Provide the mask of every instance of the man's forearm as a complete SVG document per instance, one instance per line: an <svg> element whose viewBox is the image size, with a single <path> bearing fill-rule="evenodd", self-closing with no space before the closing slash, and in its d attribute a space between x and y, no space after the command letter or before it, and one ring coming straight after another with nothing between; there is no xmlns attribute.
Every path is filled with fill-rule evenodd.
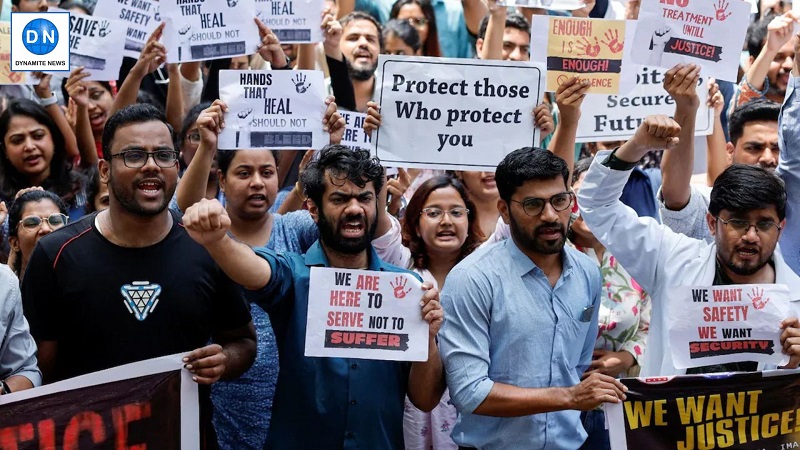
<svg viewBox="0 0 800 450"><path fill-rule="evenodd" d="M256 340L249 338L242 338L230 341L222 345L226 358L226 362L225 371L221 378L224 380L231 380L239 377L252 366L256 356Z"/></svg>
<svg viewBox="0 0 800 450"><path fill-rule="evenodd" d="M23 390L30 389L34 387L33 382L26 377L21 375L14 375L4 380L12 393L17 392Z"/></svg>
<svg viewBox="0 0 800 450"><path fill-rule="evenodd" d="M561 387L535 388L522 388L511 385L495 382L488 396L475 410L473 414L497 417L517 417L563 410L574 408L571 401L571 396L569 388Z"/></svg>
<svg viewBox="0 0 800 450"><path fill-rule="evenodd" d="M687 108L683 110L677 109L675 119L681 126L678 145L673 149L664 152L662 160L662 194L666 208L673 210L680 210L688 204L691 194L691 179L694 162L694 132L697 112L696 108Z"/></svg>
<svg viewBox="0 0 800 450"><path fill-rule="evenodd" d="M254 253L252 249L245 244L238 242L226 235L223 239L205 247L214 260L231 280L248 290L258 290L264 287L269 283L271 276L271 268L268 262Z"/></svg>
<svg viewBox="0 0 800 450"><path fill-rule="evenodd" d="M765 82L771 63L776 55L776 53L768 51L766 44L761 51L752 64L748 69L746 73L746 82L750 84L751 87L757 90L763 90Z"/></svg>
<svg viewBox="0 0 800 450"><path fill-rule="evenodd" d="M408 395L413 404L418 408L426 412L432 410L438 403L445 390L446 386L442 361L435 339L431 338L429 345L429 353L427 362L418 362L412 363L409 376L408 389Z"/></svg>

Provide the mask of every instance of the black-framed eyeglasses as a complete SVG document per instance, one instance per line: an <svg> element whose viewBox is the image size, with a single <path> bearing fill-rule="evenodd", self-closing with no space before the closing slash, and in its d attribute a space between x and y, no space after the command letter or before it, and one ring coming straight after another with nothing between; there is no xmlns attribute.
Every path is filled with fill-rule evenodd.
<svg viewBox="0 0 800 450"><path fill-rule="evenodd" d="M46 217L34 216L35 215L23 217L18 225L26 229L32 230L37 229L46 221L51 229L57 229L65 226L68 222L68 218L65 214L55 213Z"/></svg>
<svg viewBox="0 0 800 450"><path fill-rule="evenodd" d="M746 220L738 219L733 219L725 220L717 216L715 218L741 235L746 235L751 227L755 227L756 231L762 233L767 234L777 230L778 231L782 230L782 227L773 221L759 221L754 224Z"/></svg>
<svg viewBox="0 0 800 450"><path fill-rule="evenodd" d="M446 213L453 221L460 221L465 219L468 217L469 209L462 207L456 207L449 210L444 210L440 208L433 207L429 207L421 210L420 214L425 216L428 219L434 221L442 221Z"/></svg>
<svg viewBox="0 0 800 450"><path fill-rule="evenodd" d="M146 165L148 159L152 157L157 165L162 168L169 168L174 166L177 164L178 156L178 152L173 150L159 150L152 152L147 152L143 150L130 150L110 155L111 158L118 157L122 157L125 167L137 169Z"/></svg>
<svg viewBox="0 0 800 450"><path fill-rule="evenodd" d="M555 211L559 212L570 208L573 203L574 197L574 193L570 192L565 192L554 195L548 199L538 198L527 198L521 201L513 200L510 201L520 204L525 212L528 216L535 217L541 214L544 208L546 203L550 203Z"/></svg>

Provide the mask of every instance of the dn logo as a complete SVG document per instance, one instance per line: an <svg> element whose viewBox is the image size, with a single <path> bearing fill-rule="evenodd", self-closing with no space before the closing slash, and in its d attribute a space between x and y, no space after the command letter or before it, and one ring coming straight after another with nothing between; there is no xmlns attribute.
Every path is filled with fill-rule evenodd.
<svg viewBox="0 0 800 450"><path fill-rule="evenodd" d="M55 49L59 39L59 34L57 28L53 23L46 19L39 18L33 20L26 25L23 30L23 44L28 51L36 55L46 55Z"/></svg>

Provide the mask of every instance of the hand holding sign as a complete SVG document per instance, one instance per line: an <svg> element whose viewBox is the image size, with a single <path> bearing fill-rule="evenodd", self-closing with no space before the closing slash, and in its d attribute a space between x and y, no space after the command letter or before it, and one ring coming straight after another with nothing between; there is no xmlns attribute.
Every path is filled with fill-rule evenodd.
<svg viewBox="0 0 800 450"><path fill-rule="evenodd" d="M570 401L571 404L569 409L573 409L583 411L590 411L605 403L618 403L626 398L625 392L628 390L620 381L611 376L599 373L593 373L575 386L568 388Z"/></svg>
<svg viewBox="0 0 800 450"><path fill-rule="evenodd" d="M366 114L367 116L365 120L363 125L363 129L366 134L371 137L374 130L376 130L380 127L382 120L380 112L380 106L375 102L371 101L367 103L368 108Z"/></svg>
<svg viewBox="0 0 800 450"><path fill-rule="evenodd" d="M287 66L287 60L278 38L262 21L257 18L254 18L255 22L257 25L261 41L258 47L258 54L275 69L280 69Z"/></svg>
<svg viewBox="0 0 800 450"><path fill-rule="evenodd" d="M587 92L591 86L589 80L581 80L576 75L560 85L556 93L556 103L559 109L560 117L563 124L568 125L577 124L581 113L580 109Z"/></svg>
<svg viewBox="0 0 800 450"><path fill-rule="evenodd" d="M227 367L227 356L219 344L212 344L192 351L181 360L185 363L185 368L192 373L192 380L200 384L209 385L219 381L224 374Z"/></svg>
<svg viewBox="0 0 800 450"><path fill-rule="evenodd" d="M138 59L131 71L142 77L155 71L166 59L166 48L159 41L162 35L165 24L162 22L153 32L148 39L143 50L140 54Z"/></svg>
<svg viewBox="0 0 800 450"><path fill-rule="evenodd" d="M444 321L444 311L441 305L439 291L429 282L422 283L422 289L425 293L420 302L422 306L422 317L429 325L429 336L432 338L437 335Z"/></svg>
<svg viewBox="0 0 800 450"><path fill-rule="evenodd" d="M65 87L70 98L77 106L84 107L88 107L89 103L89 96L88 89L84 80L90 76L90 73L82 67L78 67L72 71L66 82Z"/></svg>
<svg viewBox="0 0 800 450"><path fill-rule="evenodd" d="M800 320L795 317L789 318L781 322L780 327L783 331L781 335L781 343L783 347L783 353L790 356L789 363L783 368L792 369L797 368L800 363Z"/></svg>
<svg viewBox="0 0 800 450"><path fill-rule="evenodd" d="M196 122L200 136L200 147L210 150L212 154L217 149L218 135L225 126L225 122L224 115L230 110L224 101L217 99L207 108L200 113Z"/></svg>
<svg viewBox="0 0 800 450"><path fill-rule="evenodd" d="M335 97L329 95L325 100L325 104L327 105L324 117L322 121L323 125L323 130L329 133L330 137L330 144L340 144L343 138L346 127L346 123L344 117L338 112L338 108L335 102Z"/></svg>
<svg viewBox="0 0 800 450"><path fill-rule="evenodd" d="M688 109L695 112L699 105L699 98L697 94L697 88L700 72L700 66L693 64L679 64L665 73L663 84L664 88L675 100L677 109Z"/></svg>
<svg viewBox="0 0 800 450"><path fill-rule="evenodd" d="M715 114L718 118L722 112L724 105L724 97L721 92L718 84L714 78L709 78L708 83L708 93L707 104L709 108L713 108Z"/></svg>
<svg viewBox="0 0 800 450"><path fill-rule="evenodd" d="M535 126L540 129L540 134L542 141L553 132L555 128L554 120L549 107L546 103L542 102L532 111L533 117L534 115Z"/></svg>

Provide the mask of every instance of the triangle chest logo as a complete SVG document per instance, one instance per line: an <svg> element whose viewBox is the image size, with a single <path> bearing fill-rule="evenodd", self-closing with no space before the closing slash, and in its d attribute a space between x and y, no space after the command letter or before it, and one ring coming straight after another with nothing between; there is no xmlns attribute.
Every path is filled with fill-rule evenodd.
<svg viewBox="0 0 800 450"><path fill-rule="evenodd" d="M130 284L126 284L121 287L121 292L123 296L125 304L130 313L134 315L138 321L144 321L155 308L158 302L161 291L161 286L147 281L135 281Z"/></svg>

